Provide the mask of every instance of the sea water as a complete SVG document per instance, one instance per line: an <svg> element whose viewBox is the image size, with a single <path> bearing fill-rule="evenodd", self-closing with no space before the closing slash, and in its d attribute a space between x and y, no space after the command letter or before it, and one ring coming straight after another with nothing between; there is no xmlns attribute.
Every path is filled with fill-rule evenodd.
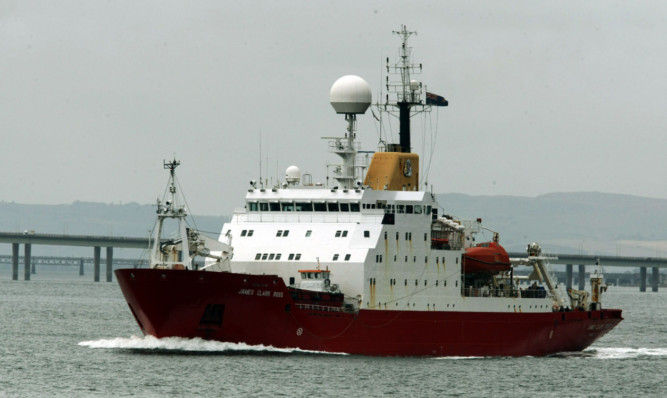
<svg viewBox="0 0 667 398"><path fill-rule="evenodd" d="M320 353L297 350L174 338L160 339L142 336L115 281L94 283L89 276L74 276L71 268L67 274L34 275L32 281L11 281L11 271L2 271L0 278L0 397L372 397L436 397L440 396L511 397L573 397L584 396L629 397L667 397L667 291L639 293L638 288L612 288L603 296L605 308L622 308L625 321L585 351L543 357L503 358L382 358Z"/></svg>

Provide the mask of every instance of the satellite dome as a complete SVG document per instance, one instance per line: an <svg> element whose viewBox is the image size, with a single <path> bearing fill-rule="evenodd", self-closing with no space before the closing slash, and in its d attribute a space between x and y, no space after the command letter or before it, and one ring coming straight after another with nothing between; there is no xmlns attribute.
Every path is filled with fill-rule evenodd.
<svg viewBox="0 0 667 398"><path fill-rule="evenodd" d="M301 175L300 170L297 166L291 165L293 166L289 166L286 170L286 181L290 184L295 184L299 182L300 180Z"/></svg>
<svg viewBox="0 0 667 398"><path fill-rule="evenodd" d="M363 114L367 110L371 103L372 99L372 95L370 87L366 81L360 77L355 75L349 75L339 78L332 86L330 92L330 103L338 114Z"/></svg>

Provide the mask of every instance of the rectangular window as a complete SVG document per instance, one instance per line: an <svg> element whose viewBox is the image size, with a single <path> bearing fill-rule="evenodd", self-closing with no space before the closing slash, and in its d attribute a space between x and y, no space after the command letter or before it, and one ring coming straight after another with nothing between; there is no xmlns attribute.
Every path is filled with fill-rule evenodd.
<svg viewBox="0 0 667 398"><path fill-rule="evenodd" d="M279 212L280 210L280 203L278 202L271 202L270 204L269 202L269 207L270 211L275 212Z"/></svg>
<svg viewBox="0 0 667 398"><path fill-rule="evenodd" d="M280 205L281 205L281 209L283 212L288 211L290 211L288 212L294 211L294 206L293 202L281 202Z"/></svg>
<svg viewBox="0 0 667 398"><path fill-rule="evenodd" d="M370 236L370 231L366 230L364 232L364 238L369 238Z"/></svg>
<svg viewBox="0 0 667 398"><path fill-rule="evenodd" d="M248 205L249 211L258 211L258 204L255 202L249 202Z"/></svg>
<svg viewBox="0 0 667 398"><path fill-rule="evenodd" d="M255 257L255 260L260 260L261 258L261 253L257 253Z"/></svg>
<svg viewBox="0 0 667 398"><path fill-rule="evenodd" d="M417 214L422 214L422 206L420 205L414 205L414 213Z"/></svg>
<svg viewBox="0 0 667 398"><path fill-rule="evenodd" d="M406 205L405 210L406 210L406 214L412 214L413 212L413 206L411 205Z"/></svg>
<svg viewBox="0 0 667 398"><path fill-rule="evenodd" d="M299 252L297 255L296 253L295 260L300 260L301 256L301 255Z"/></svg>
<svg viewBox="0 0 667 398"><path fill-rule="evenodd" d="M253 236L254 230L249 230L247 236L249 237Z"/></svg>
<svg viewBox="0 0 667 398"><path fill-rule="evenodd" d="M342 231L342 237L347 237L348 233L348 231L346 230L344 231Z"/></svg>
<svg viewBox="0 0 667 398"><path fill-rule="evenodd" d="M259 205L260 211L268 211L268 203L264 202L260 202Z"/></svg>
<svg viewBox="0 0 667 398"><path fill-rule="evenodd" d="M288 257L288 260L293 260L294 258L294 254L292 253L290 253Z"/></svg>
<svg viewBox="0 0 667 398"><path fill-rule="evenodd" d="M340 237L342 232L343 231L338 230L337 232L336 230L335 237Z"/></svg>
<svg viewBox="0 0 667 398"><path fill-rule="evenodd" d="M341 203L339 204L340 208L340 211L343 212L349 212L349 203Z"/></svg>
<svg viewBox="0 0 667 398"><path fill-rule="evenodd" d="M337 261L339 257L339 254L334 254L333 257L332 261Z"/></svg>
<svg viewBox="0 0 667 398"><path fill-rule="evenodd" d="M281 253L277 253L279 254L276 254L275 260L280 260L281 258Z"/></svg>
<svg viewBox="0 0 667 398"><path fill-rule="evenodd" d="M327 202L327 208L329 212L338 212L338 203L334 202Z"/></svg>
<svg viewBox="0 0 667 398"><path fill-rule="evenodd" d="M349 261L351 257L351 254L346 254L345 257L345 261Z"/></svg>
<svg viewBox="0 0 667 398"><path fill-rule="evenodd" d="M360 211L360 207L358 202L352 202L354 203L350 203L350 211L353 212L358 212Z"/></svg>
<svg viewBox="0 0 667 398"><path fill-rule="evenodd" d="M283 234L282 237L287 237L289 233L289 230L285 230L284 232L283 230Z"/></svg>
<svg viewBox="0 0 667 398"><path fill-rule="evenodd" d="M313 208L312 203L308 202L297 202L296 201L295 206L296 211L305 211L309 212L313 210Z"/></svg>
<svg viewBox="0 0 667 398"><path fill-rule="evenodd" d="M241 235L241 237L243 237L247 235L247 230L242 230Z"/></svg>
<svg viewBox="0 0 667 398"><path fill-rule="evenodd" d="M312 233L312 230L307 230L305 236L306 237L310 237Z"/></svg>
<svg viewBox="0 0 667 398"><path fill-rule="evenodd" d="M282 235L282 230L278 230L276 235L277 237L281 237Z"/></svg>
<svg viewBox="0 0 667 398"><path fill-rule="evenodd" d="M396 208L397 209L396 213L401 214L403 214L405 211L405 206L403 205L397 205Z"/></svg>
<svg viewBox="0 0 667 398"><path fill-rule="evenodd" d="M274 252L273 254L272 252L269 256L269 260L274 260L275 256Z"/></svg>
<svg viewBox="0 0 667 398"><path fill-rule="evenodd" d="M262 256L262 260L267 260L268 256L267 252L266 254L265 252Z"/></svg>
<svg viewBox="0 0 667 398"><path fill-rule="evenodd" d="M324 203L314 203L313 206L315 212L326 212L326 204Z"/></svg>

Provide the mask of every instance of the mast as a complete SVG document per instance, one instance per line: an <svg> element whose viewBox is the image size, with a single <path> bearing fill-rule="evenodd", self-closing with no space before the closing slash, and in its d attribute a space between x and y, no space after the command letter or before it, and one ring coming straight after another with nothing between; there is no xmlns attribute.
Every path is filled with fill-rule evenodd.
<svg viewBox="0 0 667 398"><path fill-rule="evenodd" d="M175 159L171 161L163 161L164 169L169 170L170 174L168 185L170 198L162 202L159 198L157 201L157 221L151 254L151 267L162 267L171 268L177 264L181 266L187 267L191 266L189 255L189 242L185 220L187 216L187 212L184 205L180 205L176 185L175 169L180 165L180 161ZM177 222L177 229L178 237L163 244L164 223L166 219L175 219Z"/></svg>
<svg viewBox="0 0 667 398"><path fill-rule="evenodd" d="M398 59L392 65L388 56L386 62L386 72L394 76L391 81L388 74L385 78L385 84L387 92L383 109L378 106L379 111L398 112L400 141L398 146L394 144L389 144L389 151L411 153L411 141L410 120L411 114L430 111L431 106L425 102L422 82L411 79L413 75L422 74L422 64L413 64L411 50L408 44L408 39L417 33L413 31L408 31L405 25L401 25L401 31L392 31L401 38L401 45L398 52Z"/></svg>

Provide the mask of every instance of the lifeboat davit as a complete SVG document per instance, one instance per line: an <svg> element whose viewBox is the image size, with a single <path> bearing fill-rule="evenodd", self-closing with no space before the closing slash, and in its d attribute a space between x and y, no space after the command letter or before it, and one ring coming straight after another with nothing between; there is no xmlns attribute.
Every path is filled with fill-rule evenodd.
<svg viewBox="0 0 667 398"><path fill-rule="evenodd" d="M462 266L462 270L465 274L484 273L495 273L510 270L511 266L509 256L503 247L494 241L481 243L466 249L463 255Z"/></svg>

